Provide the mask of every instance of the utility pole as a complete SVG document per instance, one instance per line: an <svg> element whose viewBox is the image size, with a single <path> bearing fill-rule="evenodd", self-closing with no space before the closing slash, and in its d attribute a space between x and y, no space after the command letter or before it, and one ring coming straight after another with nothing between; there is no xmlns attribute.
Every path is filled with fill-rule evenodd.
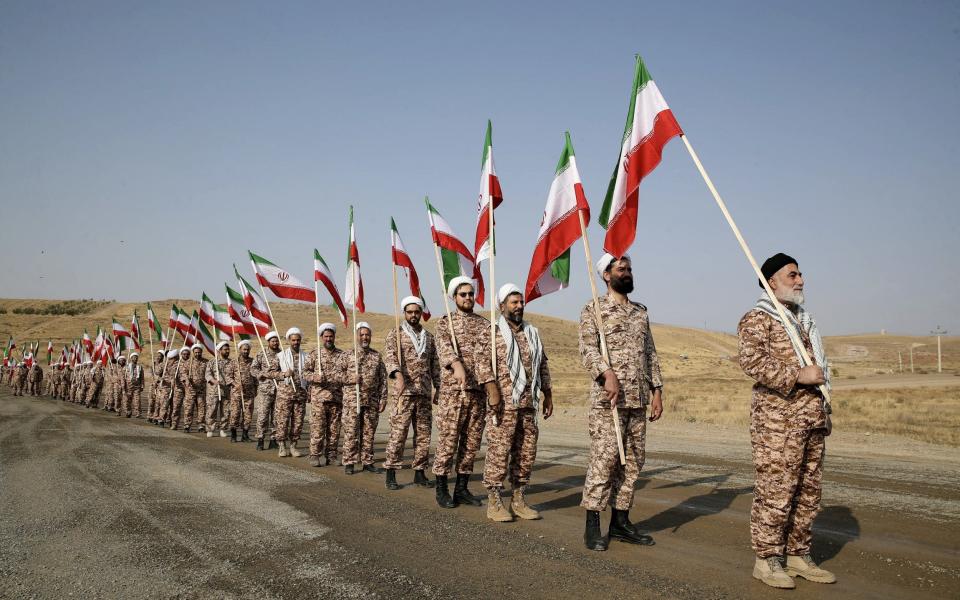
<svg viewBox="0 0 960 600"><path fill-rule="evenodd" d="M947 334L948 332L938 325L936 330L931 331L931 334L937 336L937 344L938 366L938 373L942 373L941 346L941 336Z"/></svg>

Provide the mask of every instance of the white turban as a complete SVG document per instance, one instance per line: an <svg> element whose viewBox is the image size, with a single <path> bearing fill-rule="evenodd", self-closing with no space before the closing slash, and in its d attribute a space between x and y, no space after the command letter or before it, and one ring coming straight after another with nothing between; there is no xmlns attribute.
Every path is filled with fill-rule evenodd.
<svg viewBox="0 0 960 600"><path fill-rule="evenodd" d="M191 349L192 348L184 347L182 348L181 348L179 352L182 353L187 352L189 353Z"/></svg>
<svg viewBox="0 0 960 600"><path fill-rule="evenodd" d="M177 358L179 354L180 353L176 350L170 350L166 355L168 359Z"/></svg>
<svg viewBox="0 0 960 600"><path fill-rule="evenodd" d="M322 336L325 331L331 331L336 333L336 327L333 323L329 322L323 322L318 328L318 336Z"/></svg>
<svg viewBox="0 0 960 600"><path fill-rule="evenodd" d="M401 310L405 310L406 307L411 304L416 304L422 309L424 308L424 304L422 299L413 295L405 297L401 300L400 306Z"/></svg>
<svg viewBox="0 0 960 600"><path fill-rule="evenodd" d="M139 353L137 352L131 352L129 356L131 358L135 356L139 357Z"/></svg>
<svg viewBox="0 0 960 600"><path fill-rule="evenodd" d="M608 253L604 253L601 257L596 264L596 268L598 275L602 278L603 274L606 270L609 265L618 259L612 255ZM620 258L624 258L630 261L630 255L625 254Z"/></svg>
<svg viewBox="0 0 960 600"><path fill-rule="evenodd" d="M289 340L289 338L293 335L301 335L302 337L302 333L300 329L296 327L290 327L286 332L284 337Z"/></svg>
<svg viewBox="0 0 960 600"><path fill-rule="evenodd" d="M455 297L457 289L462 285L467 284L475 287L474 280L468 277L462 275L453 278L450 282L447 289L448 295L451 297Z"/></svg>
<svg viewBox="0 0 960 600"><path fill-rule="evenodd" d="M358 331L363 328L365 328L371 331L372 334L372 329L368 322L364 322L366 321L362 321L357 323L356 324L355 329Z"/></svg>
<svg viewBox="0 0 960 600"><path fill-rule="evenodd" d="M117 358L118 363L120 360L126 361L126 357L122 355Z"/></svg>
<svg viewBox="0 0 960 600"><path fill-rule="evenodd" d="M500 288L497 296L498 304L502 304L511 294L519 294L523 295L521 290L514 284L510 283L507 283Z"/></svg>
<svg viewBox="0 0 960 600"><path fill-rule="evenodd" d="M203 345L199 343L196 343L191 346L191 350L195 350L198 349L203 350L204 348L204 346Z"/></svg>
<svg viewBox="0 0 960 600"><path fill-rule="evenodd" d="M269 341L270 339L275 337L275 338L279 339L279 334L275 331L271 331L265 335L264 338L265 340Z"/></svg>
<svg viewBox="0 0 960 600"><path fill-rule="evenodd" d="M162 355L163 355L166 353L162 350L157 350L156 353Z"/></svg>
<svg viewBox="0 0 960 600"><path fill-rule="evenodd" d="M216 350L218 351L225 346L229 346L229 342L225 341L220 341L216 346Z"/></svg>
<svg viewBox="0 0 960 600"><path fill-rule="evenodd" d="M250 340L246 339L245 339L238 341L238 347L246 346L250 346L251 344Z"/></svg>

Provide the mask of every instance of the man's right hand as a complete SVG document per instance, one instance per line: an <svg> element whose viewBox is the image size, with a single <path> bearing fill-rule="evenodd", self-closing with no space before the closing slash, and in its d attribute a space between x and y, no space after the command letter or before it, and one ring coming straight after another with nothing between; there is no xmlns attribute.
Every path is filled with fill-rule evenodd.
<svg viewBox="0 0 960 600"><path fill-rule="evenodd" d="M603 387L607 398L610 403L611 409L615 407L619 396L620 386L616 374L613 369L609 369L604 372L604 383Z"/></svg>
<svg viewBox="0 0 960 600"><path fill-rule="evenodd" d="M461 389L465 388L466 382L466 375L463 363L459 360L452 363L453 378Z"/></svg>
<svg viewBox="0 0 960 600"><path fill-rule="evenodd" d="M402 395L405 387L405 381L402 373L397 372L395 376L394 381L394 396L398 398Z"/></svg>
<svg viewBox="0 0 960 600"><path fill-rule="evenodd" d="M805 385L820 385L825 383L825 379L821 367L814 365L802 367L797 378L797 383Z"/></svg>

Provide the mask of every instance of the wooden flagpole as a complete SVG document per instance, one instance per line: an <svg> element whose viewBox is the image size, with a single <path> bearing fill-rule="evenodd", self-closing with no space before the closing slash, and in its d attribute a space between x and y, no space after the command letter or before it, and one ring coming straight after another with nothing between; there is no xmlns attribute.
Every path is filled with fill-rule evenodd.
<svg viewBox="0 0 960 600"><path fill-rule="evenodd" d="M355 376L356 374L355 387L357 408L357 414L360 415L361 411L360 405L361 401L360 394L359 371L359 353L357 333L356 306L358 296L357 281L357 271L356 266L351 257L351 274L352 304L352 335L355 363ZM350 241L352 246L353 240Z"/></svg>

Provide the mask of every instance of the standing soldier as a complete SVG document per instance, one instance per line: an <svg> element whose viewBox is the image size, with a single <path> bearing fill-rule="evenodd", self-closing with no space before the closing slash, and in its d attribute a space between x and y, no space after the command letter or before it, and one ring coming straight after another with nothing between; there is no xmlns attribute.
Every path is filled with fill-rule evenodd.
<svg viewBox="0 0 960 600"><path fill-rule="evenodd" d="M441 369L441 380L437 419L438 439L433 471L437 478L436 497L438 505L445 508L453 508L462 503L480 506L482 502L470 493L467 486L481 442L487 400L496 405L500 401L498 389L492 375L489 321L474 312L474 287L471 279L461 276L451 279L447 292L455 300L456 310L451 318L445 315L439 319L436 328L436 343ZM447 478L452 468L456 468L456 483L453 498L449 493Z"/></svg>
<svg viewBox="0 0 960 600"><path fill-rule="evenodd" d="M374 466L373 443L380 415L386 407L387 394L386 379L386 370L380 353L370 347L372 336L372 329L367 322L356 323L357 338L360 346L355 359L353 354L347 353L347 372L357 377L357 384L344 386L342 425L344 434L343 462L346 475L353 475L356 464L362 463L362 470L374 473L382 472ZM359 386L359 399L356 393Z"/></svg>
<svg viewBox="0 0 960 600"><path fill-rule="evenodd" d="M628 518L633 501L634 488L645 459L646 411L649 403L651 410L650 421L656 421L662 414L662 382L659 362L645 305L629 300L628 295L634 290L630 256L618 258L604 253L597 265L597 272L607 286L607 293L599 298L600 314L609 361L601 351L601 336L592 301L581 310L579 329L579 349L583 364L592 380L589 428L591 439L590 455L581 505L586 511L585 543L588 549L602 551L607 549L610 538L641 545L653 545L653 539L635 528ZM613 407L618 407L617 414L623 441L626 464L620 465ZM608 538L600 534L600 514L611 504L612 515Z"/></svg>
<svg viewBox="0 0 960 600"><path fill-rule="evenodd" d="M43 377L44 373L38 361L35 360L30 370L29 377L31 395L38 396L41 394Z"/></svg>
<svg viewBox="0 0 960 600"><path fill-rule="evenodd" d="M230 430L231 442L250 441L249 434L249 429L251 425L254 400L257 394L257 380L252 373L252 366L253 360L250 356L251 342L245 339L238 343L239 357L225 366L225 373L227 381L231 388L230 399ZM237 436L238 429L242 432L242 436L239 440Z"/></svg>
<svg viewBox="0 0 960 600"><path fill-rule="evenodd" d="M251 372L258 381L258 389L256 398L257 420L257 450L264 450L264 440L273 411L278 385L277 380L267 375L271 372L279 372L278 356L280 345L279 335L275 331L271 331L264 336L267 344L266 351L258 353L251 366ZM271 449L277 447L273 430L271 432L270 439L266 449Z"/></svg>
<svg viewBox="0 0 960 600"><path fill-rule="evenodd" d="M524 320L524 298L521 291L516 285L508 283L500 288L497 298L501 314L496 338L497 380L503 401L497 406L492 406L487 415L487 448L483 482L488 491L487 517L496 522L512 521L514 515L522 519L533 520L541 518L539 512L527 505L525 499L525 488L529 482L535 460L539 430L537 420L540 392L544 393L543 408L544 419L548 419L553 411L551 382L547 361L538 329ZM512 495L509 508L504 506L501 497L503 482L508 472L508 460Z"/></svg>
<svg viewBox="0 0 960 600"><path fill-rule="evenodd" d="M118 417L122 417L124 415L122 408L127 392L126 368L127 358L122 355L117 358L117 365L111 366L111 383L112 387L111 399L113 404L112 410L116 412Z"/></svg>
<svg viewBox="0 0 960 600"><path fill-rule="evenodd" d="M206 411L206 384L205 377L207 370L207 361L203 356L203 346L197 343L192 346L192 356L187 365L186 371L185 388L186 393L184 401L184 431L189 433L193 424L195 413L199 433L205 432L204 422Z"/></svg>
<svg viewBox="0 0 960 600"><path fill-rule="evenodd" d="M159 349L152 358L150 396L148 400L147 415L147 422L154 423L159 420L159 415L162 404L161 381L165 364L165 352Z"/></svg>
<svg viewBox="0 0 960 600"><path fill-rule="evenodd" d="M161 372L160 384L158 388L159 397L158 406L158 414L155 422L159 426L166 426L172 421L173 405L173 399L177 392L181 359L177 350L170 350L167 354L167 359L164 367Z"/></svg>
<svg viewBox="0 0 960 600"><path fill-rule="evenodd" d="M413 443L414 453L412 467L414 471L414 484L424 487L433 487L433 482L426 477L424 472L428 464L432 419L431 395L434 403L438 398L440 383L440 373L434 336L421 325L423 302L419 297L409 296L400 301L404 319L401 325L398 350L398 337L395 329L388 333L385 341L384 360L389 378L393 380L395 407L390 419L390 435L385 460L387 489L396 490L399 486L396 481L396 471L402 468L402 456L409 428L413 423L414 431Z"/></svg>
<svg viewBox="0 0 960 600"><path fill-rule="evenodd" d="M301 434L305 413L307 384L304 367L307 356L300 348L302 336L300 329L292 326L285 334L289 346L278 355L278 367L279 375L274 376L279 380L274 410L275 437L279 447L279 457L301 457L302 453L296 447Z"/></svg>
<svg viewBox="0 0 960 600"><path fill-rule="evenodd" d="M14 393L15 396L23 396L27 386L28 374L28 369L25 361L21 361L18 366L16 371Z"/></svg>
<svg viewBox="0 0 960 600"><path fill-rule="evenodd" d="M230 350L228 341L220 341L215 348L219 355L212 360L207 361L205 376L207 387L206 394L207 398L205 420L207 430L206 437L213 437L218 428L221 437L226 437L225 429L227 420L226 410L231 406L230 395L230 389L227 376L227 367L230 363L229 356Z"/></svg>
<svg viewBox="0 0 960 600"><path fill-rule="evenodd" d="M105 379L104 368L103 364L99 360L95 363L92 362L88 377L89 377L86 398L86 406L89 408L95 408L98 406Z"/></svg>
<svg viewBox="0 0 960 600"><path fill-rule="evenodd" d="M311 421L309 455L309 464L314 467L321 467L321 454L325 459L325 464L329 465L336 460L343 406L343 387L348 381L346 352L336 347L336 327L331 323L322 323L317 330L322 346L319 351L311 351L305 365L306 378L309 383L309 388L311 407Z"/></svg>
<svg viewBox="0 0 960 600"><path fill-rule="evenodd" d="M764 261L761 271L809 355L815 364L803 367L800 348L795 346L774 304L765 292L738 324L739 362L744 372L753 379L750 432L756 477L750 523L752 546L756 556L753 577L772 587L790 589L796 586L791 577L799 576L818 583L835 583L835 575L817 566L810 555L812 525L820 507L823 458L825 451L825 436L829 434L829 407L818 388L819 384L829 386L828 366L821 337L812 316L804 309L803 279L796 260L781 252ZM786 553L786 571L780 561Z"/></svg>
<svg viewBox="0 0 960 600"><path fill-rule="evenodd" d="M191 360L191 352L190 348L184 347L179 351L179 358L174 370L172 403L170 408L170 412L168 422L171 430L175 430L180 426L184 410L184 402L189 384L189 371ZM187 425L186 419L183 419L183 424Z"/></svg>
<svg viewBox="0 0 960 600"><path fill-rule="evenodd" d="M139 363L139 353L133 351L130 355L130 363L122 375L126 382L126 391L121 409L123 415L128 418L141 418L141 410L142 394L144 387L144 372L143 368Z"/></svg>

